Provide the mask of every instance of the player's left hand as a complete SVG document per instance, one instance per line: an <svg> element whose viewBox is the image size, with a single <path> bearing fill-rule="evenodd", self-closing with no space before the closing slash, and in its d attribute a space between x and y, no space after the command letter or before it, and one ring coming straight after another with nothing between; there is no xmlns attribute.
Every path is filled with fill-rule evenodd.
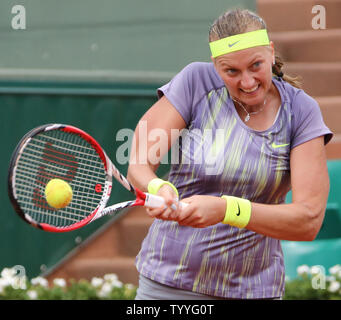
<svg viewBox="0 0 341 320"><path fill-rule="evenodd" d="M226 200L222 198L214 196L200 195L196 195L191 197L180 200L190 205L181 210L177 210L177 216L173 219L183 226L189 226L197 228L202 228L222 222L225 216L226 206Z"/></svg>

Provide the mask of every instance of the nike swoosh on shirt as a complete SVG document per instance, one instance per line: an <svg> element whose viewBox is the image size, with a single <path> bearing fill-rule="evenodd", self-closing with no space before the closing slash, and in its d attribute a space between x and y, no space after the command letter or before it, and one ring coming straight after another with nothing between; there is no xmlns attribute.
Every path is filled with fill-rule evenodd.
<svg viewBox="0 0 341 320"><path fill-rule="evenodd" d="M231 47L238 43L239 42L240 42L240 40L235 42L231 44L228 44L229 47Z"/></svg>
<svg viewBox="0 0 341 320"><path fill-rule="evenodd" d="M289 145L289 143L285 144L280 144L278 145L274 143L276 142L273 142L271 146L276 149L277 148L284 147Z"/></svg>

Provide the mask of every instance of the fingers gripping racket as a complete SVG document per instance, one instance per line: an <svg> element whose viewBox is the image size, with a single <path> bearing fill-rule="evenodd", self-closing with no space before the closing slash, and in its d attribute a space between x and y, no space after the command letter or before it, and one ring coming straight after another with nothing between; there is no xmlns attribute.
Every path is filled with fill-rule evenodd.
<svg viewBox="0 0 341 320"><path fill-rule="evenodd" d="M8 179L8 188L10 200L19 216L32 225L45 231L56 232L63 232L70 231L80 228L101 217L115 212L124 208L137 206L158 207L165 205L163 198L143 192L132 186L129 182L119 171L110 160L97 141L85 132L73 126L58 124L48 124L36 128L27 133L21 140L14 151L10 164ZM69 183L73 191L72 200L65 208L55 209L48 204L45 198L44 192L46 184L53 178L61 179ZM126 201L107 207L106 206L111 194L113 177L122 185L136 196L136 200Z"/></svg>

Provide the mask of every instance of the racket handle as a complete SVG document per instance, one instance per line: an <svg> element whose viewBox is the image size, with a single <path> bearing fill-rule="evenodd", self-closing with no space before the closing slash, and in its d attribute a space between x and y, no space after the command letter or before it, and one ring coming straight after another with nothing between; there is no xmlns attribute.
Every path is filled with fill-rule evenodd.
<svg viewBox="0 0 341 320"><path fill-rule="evenodd" d="M159 196L148 193L144 193L146 194L145 205L147 207L156 208L160 207L165 206L165 203L164 198ZM179 202L179 205L181 209L184 209L188 204L183 202Z"/></svg>

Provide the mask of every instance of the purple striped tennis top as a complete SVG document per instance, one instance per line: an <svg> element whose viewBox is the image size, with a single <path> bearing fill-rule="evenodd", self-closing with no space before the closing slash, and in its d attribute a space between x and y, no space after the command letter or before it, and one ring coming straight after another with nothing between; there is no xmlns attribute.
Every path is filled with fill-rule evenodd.
<svg viewBox="0 0 341 320"><path fill-rule="evenodd" d="M187 125L176 145L172 147L172 163L168 179L178 188L180 199L197 194L219 196L224 194L245 198L253 202L269 204L280 204L284 202L287 193L290 189L290 150L300 144L319 136L324 136L326 144L331 138L333 133L325 126L318 103L302 90L296 88L279 78L273 78L273 82L280 94L281 104L276 119L271 127L263 131L257 131L250 128L240 119L225 85L217 73L212 63L195 62L188 65L169 82L158 90L159 97L165 95L184 119ZM213 296L244 299L270 298L283 296L285 279L284 261L280 241L246 229L241 229L220 223L204 228L196 228L181 226L174 222L155 219L149 230L136 259L136 267L140 273L151 279L170 286Z"/></svg>

